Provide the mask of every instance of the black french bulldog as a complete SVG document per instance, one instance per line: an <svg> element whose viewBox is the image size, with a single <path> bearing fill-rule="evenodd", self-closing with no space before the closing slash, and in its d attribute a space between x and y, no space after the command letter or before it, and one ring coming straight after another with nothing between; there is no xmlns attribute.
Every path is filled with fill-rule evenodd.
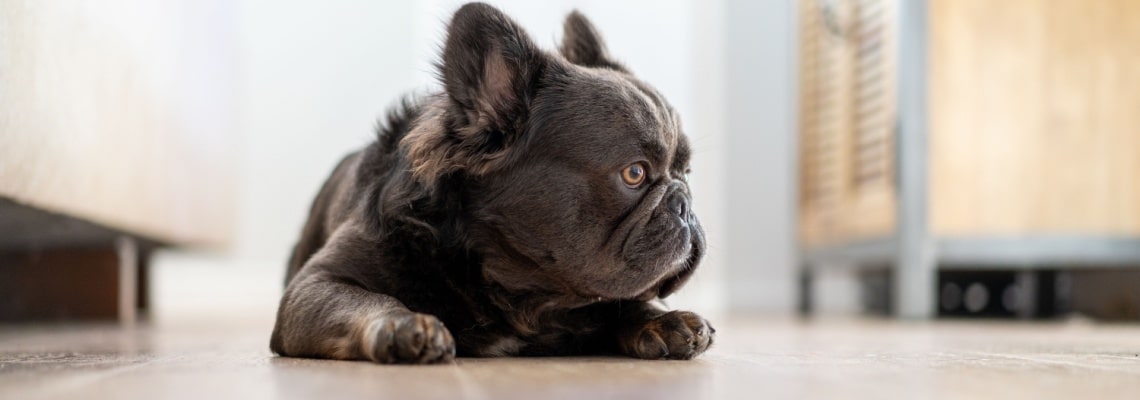
<svg viewBox="0 0 1140 400"><path fill-rule="evenodd" d="M691 312L665 310L656 304L682 286L698 266L705 248L704 232L692 210L688 182L690 149L675 112L660 94L609 57L597 31L576 11L566 17L564 38L558 55L538 49L521 27L500 11L486 4L470 3L459 9L451 20L439 70L444 92L405 103L390 114L375 143L343 159L320 191L289 264L286 287L270 342L277 355L400 363L433 363L451 360L454 356L575 355L617 352L644 359L691 359L711 346L715 331L705 319Z"/></svg>

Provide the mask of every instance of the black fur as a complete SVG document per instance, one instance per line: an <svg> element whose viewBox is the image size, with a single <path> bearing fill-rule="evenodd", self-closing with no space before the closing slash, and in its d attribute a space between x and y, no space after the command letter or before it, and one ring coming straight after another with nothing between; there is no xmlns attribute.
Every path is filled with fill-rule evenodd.
<svg viewBox="0 0 1140 400"><path fill-rule="evenodd" d="M703 231L691 211L687 181L689 149L674 112L659 94L609 57L595 29L577 11L568 17L561 55L540 51L520 27L493 7L474 2L459 9L451 22L439 69L445 92L404 102L390 113L373 144L343 159L319 193L291 258L270 349L289 356L419 363L445 361L454 356L561 355L618 352L641 358L692 358L711 345L714 330L695 313L665 311L655 303L679 288L698 266L705 245ZM640 162L650 174L644 183L631 187L620 180L621 169Z"/></svg>

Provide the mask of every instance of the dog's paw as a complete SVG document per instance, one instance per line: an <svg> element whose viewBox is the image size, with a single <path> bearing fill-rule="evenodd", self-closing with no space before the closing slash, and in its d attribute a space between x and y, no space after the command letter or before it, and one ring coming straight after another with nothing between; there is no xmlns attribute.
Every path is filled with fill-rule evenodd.
<svg viewBox="0 0 1140 400"><path fill-rule="evenodd" d="M439 319L431 315L411 312L405 312L392 315L385 315L375 320L369 329L371 337L365 338L365 352L374 362L394 364L424 364L445 362L453 360L455 356L455 344L451 334Z"/></svg>
<svg viewBox="0 0 1140 400"><path fill-rule="evenodd" d="M694 313L686 311L672 311L652 319L641 326L630 329L619 337L621 348L625 354L642 359L691 359L705 352L714 342L715 330L705 319Z"/></svg>

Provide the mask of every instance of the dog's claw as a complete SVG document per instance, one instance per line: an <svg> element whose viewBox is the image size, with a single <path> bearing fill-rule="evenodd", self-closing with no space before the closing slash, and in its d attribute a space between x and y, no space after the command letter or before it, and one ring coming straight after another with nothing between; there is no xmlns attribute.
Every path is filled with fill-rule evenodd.
<svg viewBox="0 0 1140 400"><path fill-rule="evenodd" d="M426 314L408 312L382 316L372 325L374 330L366 340L371 340L371 353L367 355L371 360L381 363L422 364L446 362L455 358L455 343L449 331L436 317Z"/></svg>
<svg viewBox="0 0 1140 400"><path fill-rule="evenodd" d="M715 330L705 319L694 313L686 311L673 311L657 317L645 323L631 335L624 335L621 339L622 350L628 355L645 359L691 359L703 353L712 345L715 335Z"/></svg>

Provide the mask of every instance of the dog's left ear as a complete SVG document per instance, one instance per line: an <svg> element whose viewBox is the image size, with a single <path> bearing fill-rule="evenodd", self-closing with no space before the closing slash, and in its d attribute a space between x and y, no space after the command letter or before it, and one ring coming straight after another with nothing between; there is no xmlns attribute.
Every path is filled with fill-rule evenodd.
<svg viewBox="0 0 1140 400"><path fill-rule="evenodd" d="M566 18L564 25L564 30L560 52L567 60L574 64L594 68L606 68L623 72L629 72L621 64L611 59L601 36L591 22L582 14L575 9Z"/></svg>
<svg viewBox="0 0 1140 400"><path fill-rule="evenodd" d="M467 113L467 120L457 122L485 126L496 129L509 129L511 120L525 114L532 92L532 80L547 62L546 57L521 27L498 9L484 3L469 3L458 9L449 25L440 70L446 93L454 103Z"/></svg>
<svg viewBox="0 0 1140 400"><path fill-rule="evenodd" d="M537 78L551 61L548 55L542 52L521 27L498 9L483 3L469 3L457 10L449 24L439 72L447 98L447 107L443 110L428 110L420 117L421 123L404 138L402 143L407 149L415 177L429 186L440 176L457 171L465 171L474 175L484 174L505 163L512 143L518 140L529 113L530 103L536 89Z"/></svg>

